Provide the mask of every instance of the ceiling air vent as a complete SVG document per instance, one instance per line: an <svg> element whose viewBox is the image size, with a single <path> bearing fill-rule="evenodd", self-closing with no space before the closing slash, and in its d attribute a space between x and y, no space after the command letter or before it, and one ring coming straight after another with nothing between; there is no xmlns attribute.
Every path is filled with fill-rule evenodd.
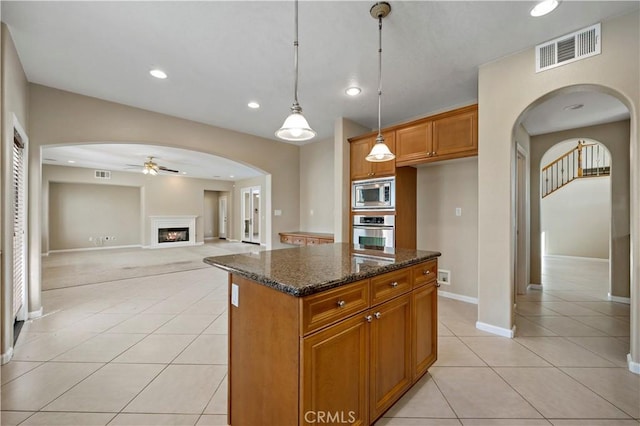
<svg viewBox="0 0 640 426"><path fill-rule="evenodd" d="M100 170L95 170L95 178L98 179L111 179L111 173L110 171Z"/></svg>
<svg viewBox="0 0 640 426"><path fill-rule="evenodd" d="M589 27L536 46L536 73L563 65L601 53L601 25L599 23Z"/></svg>

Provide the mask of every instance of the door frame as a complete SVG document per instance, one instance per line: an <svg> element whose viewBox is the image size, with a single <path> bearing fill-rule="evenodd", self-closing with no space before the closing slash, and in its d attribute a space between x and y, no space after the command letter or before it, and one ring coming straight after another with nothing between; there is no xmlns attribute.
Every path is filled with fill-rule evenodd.
<svg viewBox="0 0 640 426"><path fill-rule="evenodd" d="M221 239L227 239L228 229L228 199L227 195L220 195L218 199L218 211L219 215L218 218L219 224L218 222L219 227L218 238Z"/></svg>
<svg viewBox="0 0 640 426"><path fill-rule="evenodd" d="M257 206L258 220L259 222L257 235L254 231L254 222L253 218L256 207L254 204L254 194L261 194L261 186L251 186L249 187L245 187L240 189L241 198L240 202L241 208L241 216L240 220L241 228L241 241L243 242L255 244L260 244L261 236L261 213L260 200L258 200ZM247 209L245 198L245 194L249 194L249 211L250 217L247 225L245 216ZM245 234L248 234L248 238L245 238Z"/></svg>

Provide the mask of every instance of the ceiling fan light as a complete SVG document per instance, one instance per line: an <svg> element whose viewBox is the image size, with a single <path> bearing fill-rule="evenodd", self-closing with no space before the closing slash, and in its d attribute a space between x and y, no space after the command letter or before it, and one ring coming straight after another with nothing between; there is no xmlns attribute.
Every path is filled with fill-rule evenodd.
<svg viewBox="0 0 640 426"><path fill-rule="evenodd" d="M158 172L155 168L151 168L149 171L150 174L154 176L158 174Z"/></svg>
<svg viewBox="0 0 640 426"><path fill-rule="evenodd" d="M281 128L276 131L275 134L280 139L291 141L304 141L309 140L316 136L316 132L311 129L306 119L301 112L294 111L286 118Z"/></svg>
<svg viewBox="0 0 640 426"><path fill-rule="evenodd" d="M145 166L142 171L143 174L147 174L149 173L149 169Z"/></svg>
<svg viewBox="0 0 640 426"><path fill-rule="evenodd" d="M369 154L364 158L370 162L383 162L392 160L396 157L390 150L388 146L384 143L384 139L380 135L376 141Z"/></svg>

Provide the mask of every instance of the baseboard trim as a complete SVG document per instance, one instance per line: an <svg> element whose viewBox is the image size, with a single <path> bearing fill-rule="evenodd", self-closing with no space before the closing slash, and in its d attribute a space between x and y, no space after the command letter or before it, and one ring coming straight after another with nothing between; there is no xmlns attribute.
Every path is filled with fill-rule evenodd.
<svg viewBox="0 0 640 426"><path fill-rule="evenodd" d="M461 295L455 293L447 292L442 290L438 290L438 295L443 297L452 299L468 303L474 304L478 305L478 299L472 297Z"/></svg>
<svg viewBox="0 0 640 426"><path fill-rule="evenodd" d="M628 368L632 373L640 375L640 363L637 363L633 361L630 352L627 356Z"/></svg>
<svg viewBox="0 0 640 426"><path fill-rule="evenodd" d="M1 355L0 358L0 364L2 365L6 364L12 359L13 353L13 347L10 347L7 351L7 352Z"/></svg>
<svg viewBox="0 0 640 426"><path fill-rule="evenodd" d="M41 317L43 314L43 307L42 307L36 311L34 311L28 312L28 316L27 317L29 320Z"/></svg>
<svg viewBox="0 0 640 426"><path fill-rule="evenodd" d="M609 262L609 259L596 258L579 256L559 255L551 255L547 254L541 257L553 258L566 259L572 259L585 260L601 262Z"/></svg>
<svg viewBox="0 0 640 426"><path fill-rule="evenodd" d="M542 290L543 288L544 287L540 284L536 284L530 283L532 284L528 284L527 289L528 290Z"/></svg>
<svg viewBox="0 0 640 426"><path fill-rule="evenodd" d="M607 296L609 301L626 304L630 305L631 303L631 299L628 297L624 297L614 296L610 293L609 292Z"/></svg>
<svg viewBox="0 0 640 426"><path fill-rule="evenodd" d="M152 245L138 246L144 249L154 250L156 249L177 248L192 247L196 246L200 246L205 244L203 240L202 242L196 242L193 244L188 244L176 246L167 245L151 246Z"/></svg>
<svg viewBox="0 0 640 426"><path fill-rule="evenodd" d="M80 252L86 251L107 250L113 249L134 248L139 248L143 246L139 245L122 245L120 246L111 246L91 247L85 248L69 249L51 250L46 254L48 255L51 253Z"/></svg>
<svg viewBox="0 0 640 426"><path fill-rule="evenodd" d="M476 323L476 328L483 331L498 335L503 337L512 338L515 336L516 326L514 325L511 330L505 328L499 327L478 321Z"/></svg>

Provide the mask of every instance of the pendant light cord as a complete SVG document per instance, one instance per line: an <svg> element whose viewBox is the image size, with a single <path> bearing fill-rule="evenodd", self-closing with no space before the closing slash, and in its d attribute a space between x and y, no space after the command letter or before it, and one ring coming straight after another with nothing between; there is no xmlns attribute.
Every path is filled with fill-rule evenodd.
<svg viewBox="0 0 640 426"><path fill-rule="evenodd" d="M298 38L298 0L295 0L295 4L294 11L295 9L294 40L294 67L295 71L294 88L294 104L292 110L296 109L299 110L300 108L298 102L298 45L299 47Z"/></svg>
<svg viewBox="0 0 640 426"><path fill-rule="evenodd" d="M378 51L379 57L379 66L378 95L378 139L382 138L381 131L381 107L382 85L382 25L382 16L380 15L378 16L379 22L379 47Z"/></svg>

